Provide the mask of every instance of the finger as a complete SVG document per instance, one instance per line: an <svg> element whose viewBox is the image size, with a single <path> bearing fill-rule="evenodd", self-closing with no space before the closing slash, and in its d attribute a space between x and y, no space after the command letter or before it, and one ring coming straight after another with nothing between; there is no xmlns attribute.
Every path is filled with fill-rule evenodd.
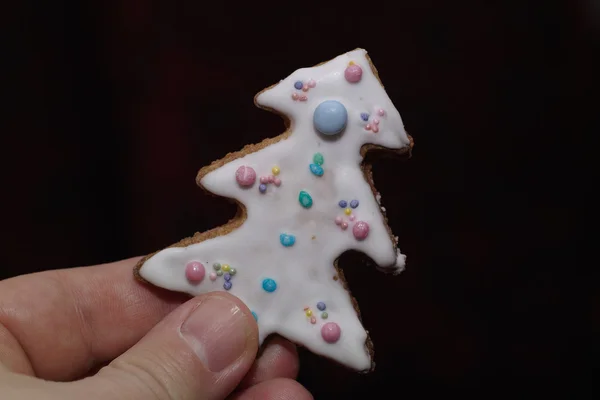
<svg viewBox="0 0 600 400"><path fill-rule="evenodd" d="M139 258L104 265L43 272L17 277L0 282L0 361L13 371L37 376L45 379L58 381L77 379L95 366L113 359L140 340L151 328L170 312L190 297L161 290L135 281L132 270Z"/></svg>
<svg viewBox="0 0 600 400"><path fill-rule="evenodd" d="M262 350L252 366L250 370L240 385L240 388L246 388L268 380L279 378L287 378L294 379L297 377L299 366L298 353L295 345L279 336L273 336L266 341Z"/></svg>
<svg viewBox="0 0 600 400"><path fill-rule="evenodd" d="M294 380L281 378L271 380L262 382L258 384L236 393L231 398L231 400L312 400L313 396L304 387Z"/></svg>
<svg viewBox="0 0 600 400"><path fill-rule="evenodd" d="M185 399L201 399L212 400L223 399L231 393L250 369L258 350L258 328L250 311L238 298L223 292L218 292L194 298L170 314L154 328L138 343L92 377L72 383L73 395L90 393L94 399L119 398L138 400L151 398L158 400Z"/></svg>

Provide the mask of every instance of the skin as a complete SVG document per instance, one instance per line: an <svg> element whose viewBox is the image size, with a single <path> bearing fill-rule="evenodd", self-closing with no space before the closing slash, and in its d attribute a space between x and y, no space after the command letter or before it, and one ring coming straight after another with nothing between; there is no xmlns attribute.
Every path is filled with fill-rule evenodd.
<svg viewBox="0 0 600 400"><path fill-rule="evenodd" d="M311 394L295 380L298 372L298 356L294 345L280 337L272 337L259 352L257 326L247 307L238 298L222 292L211 293L190 299L185 295L163 291L140 283L133 278L132 270L139 257L114 263L95 266L42 272L0 281L0 393L8 400L85 398L89 400L119 398L160 400L183 399L232 399L241 400L258 399L297 400L312 399ZM186 323L197 310L210 313L215 304L231 312L237 332L243 332L245 339L240 346L228 342L228 334L222 334L217 338L219 345L240 350L235 361L217 369L200 354L194 344L185 338ZM219 320L208 318L200 321L215 328L229 313L221 314ZM228 332L225 326L220 332Z"/></svg>

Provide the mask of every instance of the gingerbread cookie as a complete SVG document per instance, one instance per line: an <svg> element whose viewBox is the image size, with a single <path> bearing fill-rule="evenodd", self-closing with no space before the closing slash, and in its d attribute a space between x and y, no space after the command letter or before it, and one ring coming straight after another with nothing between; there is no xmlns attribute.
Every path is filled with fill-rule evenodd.
<svg viewBox="0 0 600 400"><path fill-rule="evenodd" d="M239 205L238 215L224 226L195 235L141 260L134 271L137 277L156 286L193 295L222 290L227 291L240 298L252 312L258 324L260 343L269 335L276 333L312 351L358 371L367 371L373 368L371 343L358 315L358 309L337 266L338 256L349 250L356 250L369 256L384 272L399 273L404 269L405 260L387 223L378 193L374 189L369 166L362 163L367 150L384 148L410 156L413 140L405 131L401 117L386 93L365 50L357 49L315 67L299 69L277 84L260 92L254 99L258 107L283 114L288 130L279 136L230 154L199 171L196 183L211 193L235 200Z"/></svg>

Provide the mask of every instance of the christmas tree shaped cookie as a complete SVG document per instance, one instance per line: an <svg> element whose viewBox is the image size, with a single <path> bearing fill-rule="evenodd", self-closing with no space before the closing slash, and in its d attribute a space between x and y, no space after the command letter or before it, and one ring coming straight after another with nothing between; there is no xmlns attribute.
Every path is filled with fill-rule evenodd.
<svg viewBox="0 0 600 400"><path fill-rule="evenodd" d="M224 226L191 237L146 257L136 266L135 273L139 279L169 290L196 295L213 291L228 291L242 300L252 312L258 324L260 343L271 334L278 334L312 351L358 371L368 371L373 367L371 342L358 316L358 309L337 267L337 258L349 249L367 254L383 272L399 273L404 267L405 256L401 254L388 226L371 179L370 168L362 162L367 150L386 148L409 156L413 141L405 131L401 117L386 93L365 50L358 49L314 67L299 69L277 84L259 93L254 100L259 107L280 113L286 119L287 131L281 135L232 153L200 170L196 182L211 193L235 200L239 205L238 215Z"/></svg>

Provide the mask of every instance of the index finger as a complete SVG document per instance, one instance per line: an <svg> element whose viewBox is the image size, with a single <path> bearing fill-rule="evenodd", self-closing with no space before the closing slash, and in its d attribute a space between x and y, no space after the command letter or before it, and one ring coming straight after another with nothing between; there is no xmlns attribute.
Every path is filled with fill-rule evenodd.
<svg viewBox="0 0 600 400"><path fill-rule="evenodd" d="M0 361L14 371L37 376L44 379L62 381L79 378L97 365L113 359L132 346L166 315L190 297L184 294L169 292L137 282L132 271L139 257L127 260L96 266L43 272L21 276L0 282Z"/></svg>

